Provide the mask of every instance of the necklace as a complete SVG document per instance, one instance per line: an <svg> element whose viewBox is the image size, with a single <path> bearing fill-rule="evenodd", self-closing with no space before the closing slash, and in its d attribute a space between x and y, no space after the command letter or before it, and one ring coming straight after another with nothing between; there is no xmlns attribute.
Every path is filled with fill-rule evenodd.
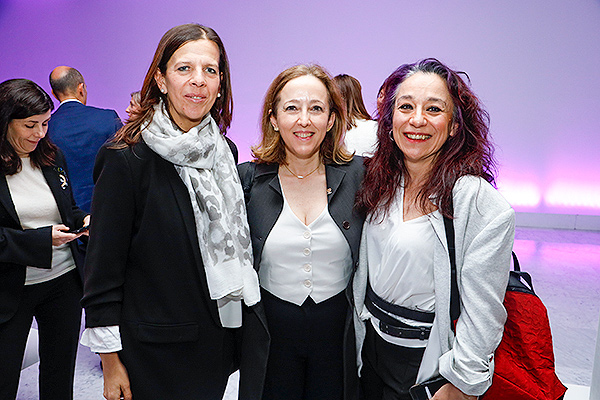
<svg viewBox="0 0 600 400"><path fill-rule="evenodd" d="M305 175L298 175L291 171L287 165L285 164L283 164L286 169L293 175L297 178L300 179L302 179L309 176L318 170L320 166L320 164L314 169L312 171Z"/></svg>

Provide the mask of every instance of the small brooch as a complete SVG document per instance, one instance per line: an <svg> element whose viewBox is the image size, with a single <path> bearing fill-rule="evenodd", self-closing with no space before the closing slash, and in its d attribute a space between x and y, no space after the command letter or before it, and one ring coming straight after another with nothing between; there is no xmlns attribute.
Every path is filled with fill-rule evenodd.
<svg viewBox="0 0 600 400"><path fill-rule="evenodd" d="M68 186L68 182L66 174L63 168L59 167L57 167L56 170L58 172L60 184L61 188L65 191Z"/></svg>

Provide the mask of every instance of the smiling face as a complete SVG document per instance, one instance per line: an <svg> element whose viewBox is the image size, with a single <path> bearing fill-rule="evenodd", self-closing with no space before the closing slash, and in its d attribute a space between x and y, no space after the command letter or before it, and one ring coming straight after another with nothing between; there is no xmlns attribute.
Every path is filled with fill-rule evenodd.
<svg viewBox="0 0 600 400"><path fill-rule="evenodd" d="M220 89L221 73L219 69L219 48L214 42L204 39L188 42L175 51L167 63L164 75L159 71L156 72L155 79L160 90L167 95L169 113L177 125L185 132L199 124L210 111L215 102Z"/></svg>
<svg viewBox="0 0 600 400"><path fill-rule="evenodd" d="M328 130L332 127L335 120L335 114L331 113L329 107L329 96L326 86L317 78L311 75L306 75L290 80L279 93L277 109L273 111L270 119L274 129L279 131L286 147L286 158L288 162L294 159L303 159L308 160L315 157L319 157L319 151L321 144L325 138Z"/></svg>
<svg viewBox="0 0 600 400"><path fill-rule="evenodd" d="M403 81L397 91L393 116L393 139L403 153L407 167L418 165L428 167L433 163L436 155L448 138L455 134L455 127L451 128L453 109L453 104L451 96L443 79L438 74L418 72Z"/></svg>
<svg viewBox="0 0 600 400"><path fill-rule="evenodd" d="M19 157L28 157L31 152L35 150L40 140L46 136L49 120L52 112L49 109L46 113L32 116L22 119L14 119L9 122L7 133L7 137L8 141L16 152Z"/></svg>

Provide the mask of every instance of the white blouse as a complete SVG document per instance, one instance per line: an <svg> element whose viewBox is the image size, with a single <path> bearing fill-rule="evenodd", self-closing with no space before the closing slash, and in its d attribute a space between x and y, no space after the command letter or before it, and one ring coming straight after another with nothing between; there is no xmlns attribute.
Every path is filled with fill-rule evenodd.
<svg viewBox="0 0 600 400"><path fill-rule="evenodd" d="M56 201L45 179L41 169L32 167L30 157L21 158L22 168L17 174L6 176L11 197L20 222L23 229L36 229L42 227L60 224L62 223ZM76 268L69 244L68 243L58 246L52 246L52 262L51 269L45 269L28 266L26 270L26 278L25 285L35 284L50 281Z"/></svg>
<svg viewBox="0 0 600 400"><path fill-rule="evenodd" d="M380 223L366 223L367 251L369 270L369 281L373 290L378 296L391 303L415 310L431 312L435 312L435 298L433 268L433 252L436 236L426 214L408 221L403 221L403 211L402 199L398 199L391 207L388 216ZM382 338L391 343L407 347L425 347L428 340L398 338L379 331L379 320L371 315L371 323ZM402 322L414 326L422 326L431 327L432 324L418 322L401 318L397 318Z"/></svg>
<svg viewBox="0 0 600 400"><path fill-rule="evenodd" d="M341 292L347 287L352 271L352 260L350 248L345 238L329 213L327 205L313 222L307 226L295 215L284 196L283 210L265 242L261 259L259 273L259 280L262 287L274 295L284 300L300 306L310 296L317 304Z"/></svg>

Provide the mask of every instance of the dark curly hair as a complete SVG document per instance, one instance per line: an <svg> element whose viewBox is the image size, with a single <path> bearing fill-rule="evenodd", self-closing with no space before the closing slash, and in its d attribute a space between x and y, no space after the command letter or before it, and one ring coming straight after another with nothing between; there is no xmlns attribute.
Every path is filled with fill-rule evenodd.
<svg viewBox="0 0 600 400"><path fill-rule="evenodd" d="M495 185L496 164L493 154L494 150L489 133L489 116L469 86L460 76L464 75L469 82L467 73L454 71L436 59L428 58L415 63L402 65L385 80L385 96L379 113L378 128L378 139L379 145L371 160L366 160L367 168L362 186L357 195L356 208L373 221L386 216L404 177L406 185L410 178L404 162L404 155L390 136L393 126L394 107L399 86L409 77L419 72L439 75L446 84L454 105L451 124L456 126L456 133L443 144L424 184L417 195L417 203L421 210L426 210L429 199L433 199L443 215L452 218L452 190L457 180L463 175L476 175Z"/></svg>

